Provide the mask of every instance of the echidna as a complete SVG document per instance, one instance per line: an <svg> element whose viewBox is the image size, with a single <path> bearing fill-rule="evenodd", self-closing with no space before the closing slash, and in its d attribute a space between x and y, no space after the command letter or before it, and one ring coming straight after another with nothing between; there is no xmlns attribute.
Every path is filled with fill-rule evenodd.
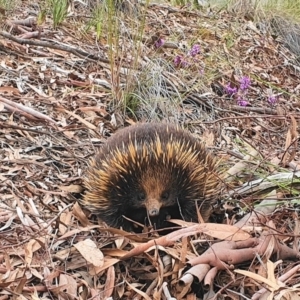
<svg viewBox="0 0 300 300"><path fill-rule="evenodd" d="M198 221L197 208L206 222L212 211L212 205L218 200L220 189L220 180L216 166L216 160L207 150L204 145L196 140L190 133L170 124L145 123L131 126L119 131L112 136L91 161L85 181L86 192L82 204L92 212L97 215L110 226L123 228L129 230L133 229L130 219L143 224L152 224L156 229L165 227L169 218L182 219L188 221Z"/></svg>

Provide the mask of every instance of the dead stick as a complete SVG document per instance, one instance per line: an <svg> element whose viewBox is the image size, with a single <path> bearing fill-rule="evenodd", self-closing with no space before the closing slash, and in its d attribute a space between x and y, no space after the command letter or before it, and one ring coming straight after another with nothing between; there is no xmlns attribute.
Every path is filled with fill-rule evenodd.
<svg viewBox="0 0 300 300"><path fill-rule="evenodd" d="M8 99L4 98L0 96L0 101L11 106L30 114L35 117L38 118L46 120L52 123L57 124L56 121L55 121L46 115L35 110L29 107L25 106L21 104L16 103Z"/></svg>
<svg viewBox="0 0 300 300"><path fill-rule="evenodd" d="M235 120L238 119L244 119L267 118L272 118L277 120L280 119L284 119L288 118L288 115L249 115L245 116L240 116L226 117L218 119L214 121L201 122L204 124L213 124L218 123L222 121L233 119ZM296 118L300 118L300 114L294 113L296 114L288 114L293 116Z"/></svg>
<svg viewBox="0 0 300 300"><path fill-rule="evenodd" d="M77 56L92 60L93 61L95 60L100 61L106 63L111 63L108 59L100 57L84 51L83 50L74 48L67 45L58 45L55 41L51 42L49 42L37 40L18 38L4 31L0 31L0 35L13 41L23 45L24 44L38 46L40 46L48 48L56 49L64 51L69 52Z"/></svg>

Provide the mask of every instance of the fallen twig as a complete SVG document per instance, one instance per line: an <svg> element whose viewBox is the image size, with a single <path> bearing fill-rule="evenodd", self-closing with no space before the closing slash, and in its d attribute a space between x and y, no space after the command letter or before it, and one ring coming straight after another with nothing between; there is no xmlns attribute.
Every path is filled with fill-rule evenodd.
<svg viewBox="0 0 300 300"><path fill-rule="evenodd" d="M108 59L89 53L80 49L77 49L73 47L66 45L58 45L56 41L48 42L44 41L19 38L16 37L4 31L0 31L0 35L13 41L23 45L24 44L38 46L55 49L64 51L69 52L77 56L93 61L100 61L106 63L111 63Z"/></svg>
<svg viewBox="0 0 300 300"><path fill-rule="evenodd" d="M18 103L16 103L10 100L0 96L0 101L4 103L10 105L8 106L14 107L29 114L30 114L36 118L41 119L43 119L57 125L56 121L55 121L49 117L42 113L38 112L31 108Z"/></svg>

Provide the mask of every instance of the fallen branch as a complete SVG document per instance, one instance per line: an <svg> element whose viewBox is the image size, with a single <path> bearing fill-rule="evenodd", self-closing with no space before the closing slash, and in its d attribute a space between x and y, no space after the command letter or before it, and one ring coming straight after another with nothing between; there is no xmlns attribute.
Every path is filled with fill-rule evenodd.
<svg viewBox="0 0 300 300"><path fill-rule="evenodd" d="M207 270L207 266L213 267L214 270L208 271L205 277L205 282L212 282L218 270L233 269L234 265L255 259L257 255L261 257L267 252L269 245L273 244L273 248L271 254L277 253L277 256L281 259L299 259L300 255L298 251L288 247L287 245L279 243L276 239L273 232L265 231L260 238L251 238L245 241L238 242L226 241L218 242L214 244L200 256L189 261L188 265L192 268L183 274L183 279L186 274L191 274L191 270L197 270L197 273L192 272L193 276L198 278L198 280L203 278L203 273ZM198 274L202 274L202 275L199 279ZM273 238L273 243L270 242Z"/></svg>
<svg viewBox="0 0 300 300"><path fill-rule="evenodd" d="M201 224L197 224L181 229L175 231L168 234L141 244L131 250L125 255L120 259L125 260L131 257L136 256L148 251L148 249L154 246L159 246L166 247L171 246L177 241L182 238L195 235L200 233L204 233L211 236L218 236L220 231L225 228L232 228L224 235L223 233L223 239L240 240L246 240L249 238L249 234L238 228L231 226L222 224L206 223ZM177 219L176 223L181 223Z"/></svg>
<svg viewBox="0 0 300 300"><path fill-rule="evenodd" d="M214 124L228 120L247 119L260 119L258 118L268 119L270 118L278 120L284 120L288 118L291 115L296 118L300 118L300 115L297 113L289 113L289 115L267 115L252 115L236 116L220 118L214 121L205 121L200 123L205 124Z"/></svg>
<svg viewBox="0 0 300 300"><path fill-rule="evenodd" d="M37 24L36 19L35 17L28 17L28 18L20 20L9 20L8 24L11 25L11 24L15 25L19 25L29 27L35 26Z"/></svg>
<svg viewBox="0 0 300 300"><path fill-rule="evenodd" d="M18 103L16 103L10 100L0 96L0 101L6 104L11 107L15 108L20 111L22 111L26 113L31 115L37 119L43 119L57 125L56 121L53 120L53 119L42 113L38 112L31 108Z"/></svg>
<svg viewBox="0 0 300 300"><path fill-rule="evenodd" d="M111 63L108 59L89 53L80 49L77 49L73 47L66 45L60 45L55 42L56 41L48 42L44 41L19 38L16 37L4 31L0 31L0 35L22 45L24 44L38 46L65 51L73 54L77 56L88 60L95 61L100 61L106 63Z"/></svg>
<svg viewBox="0 0 300 300"><path fill-rule="evenodd" d="M296 171L298 172L291 172L279 173L274 175L268 176L264 178L255 180L244 184L242 186L235 189L231 191L229 191L229 195L237 194L241 196L243 194L249 193L253 193L258 191L262 191L270 188L274 188L278 186L283 184L287 184L300 179L300 171Z"/></svg>
<svg viewBox="0 0 300 300"><path fill-rule="evenodd" d="M37 133L43 135L44 135L44 134L52 137L52 134L48 132L34 129L24 127L16 125L10 124L9 123L7 124L0 121L0 128L8 128L15 129L23 131L25 131Z"/></svg>

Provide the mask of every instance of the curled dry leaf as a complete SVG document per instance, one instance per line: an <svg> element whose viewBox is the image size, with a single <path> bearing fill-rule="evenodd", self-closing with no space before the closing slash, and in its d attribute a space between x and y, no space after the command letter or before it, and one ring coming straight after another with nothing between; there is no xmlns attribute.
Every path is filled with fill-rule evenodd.
<svg viewBox="0 0 300 300"><path fill-rule="evenodd" d="M136 288L134 284L130 284L130 283L126 281L127 285L138 294L144 298L144 299L148 300L152 300L151 297L148 296L148 295L137 288Z"/></svg>
<svg viewBox="0 0 300 300"><path fill-rule="evenodd" d="M202 140L206 143L204 144L208 147L210 147L214 146L214 143L215 137L214 133L208 130L205 130L203 134L202 135Z"/></svg>
<svg viewBox="0 0 300 300"><path fill-rule="evenodd" d="M59 286L63 286L66 291L68 295L72 296L76 296L77 294L77 285L76 281L72 276L65 274L60 274L59 279Z"/></svg>
<svg viewBox="0 0 300 300"><path fill-rule="evenodd" d="M92 288L90 290L91 298L89 299L98 300L102 300L102 296L99 295L99 293L98 289Z"/></svg>
<svg viewBox="0 0 300 300"><path fill-rule="evenodd" d="M236 273L244 275L249 277L256 281L261 282L267 285L268 289L269 289L273 292L277 291L285 287L285 284L275 279L274 272L274 268L272 267L273 263L270 261L268 261L267 264L268 274L268 278L266 278L260 275L249 271L243 270L235 270ZM272 271L271 273L269 272Z"/></svg>
<svg viewBox="0 0 300 300"><path fill-rule="evenodd" d="M0 278L1 288L4 287L8 286L12 283L16 282L20 280L24 277L24 272L20 272L20 270L19 269L15 269L11 271L7 270L8 271L4 274L1 274L0 272Z"/></svg>
<svg viewBox="0 0 300 300"><path fill-rule="evenodd" d="M60 216L59 221L60 219L59 230L60 234L63 234L67 232L68 228L68 227L71 223L72 215L72 211L64 211Z"/></svg>
<svg viewBox="0 0 300 300"><path fill-rule="evenodd" d="M287 283L287 282L289 279L294 277L295 273L297 273L300 269L300 265L297 265L278 278L278 281ZM265 288L263 288L261 289L253 295L251 299L253 300L257 300L262 299L261 296L266 293L268 293L267 289ZM295 288L293 287L294 288L290 288L290 293ZM297 298L287 298L290 299L299 299ZM284 298L280 298L278 299L282 299ZM299 288L298 289L299 291Z"/></svg>
<svg viewBox="0 0 300 300"><path fill-rule="evenodd" d="M92 275L96 275L103 271L104 270L105 270L111 266L112 266L121 260L114 258L105 258L104 261L103 265L99 267L97 267L90 269L89 274Z"/></svg>
<svg viewBox="0 0 300 300"><path fill-rule="evenodd" d="M275 189L266 196L264 200L259 203L255 208L254 210L247 214L241 219L237 222L236 222L234 226L247 230L246 227L249 226L248 230L251 231L254 229L253 224L263 223L263 225L266 221L266 216L269 214L273 213L276 207L277 203L277 197L278 195ZM258 231L258 227L255 227L255 230Z"/></svg>
<svg viewBox="0 0 300 300"><path fill-rule="evenodd" d="M228 170L226 171L225 178L226 180L226 178L234 176L242 172L247 168L247 162L251 161L252 160L259 155L259 152L254 149L252 149L249 154L244 157L243 160L238 162Z"/></svg>
<svg viewBox="0 0 300 300"><path fill-rule="evenodd" d="M104 297L107 298L111 296L112 295L115 283L115 270L114 266L110 266L107 271L106 282L105 281Z"/></svg>
<svg viewBox="0 0 300 300"><path fill-rule="evenodd" d="M108 249L102 249L103 254L106 256L117 257L121 257L128 253L128 251L119 249L110 248Z"/></svg>
<svg viewBox="0 0 300 300"><path fill-rule="evenodd" d="M156 247L160 246L165 247L173 245L177 240L200 233L204 233L208 235L215 237L219 237L222 239L230 241L243 241L249 239L250 235L242 230L234 226L226 225L222 224L206 223L201 224L197 224L184 228L178 230L145 243L139 244L125 255L121 258L124 260L129 258L143 253L147 251L151 247L155 246ZM181 220L172 220L173 224L175 222L180 225L185 224L192 224Z"/></svg>
<svg viewBox="0 0 300 300"><path fill-rule="evenodd" d="M239 229L235 226L224 224L208 223L198 224L186 222L182 220L172 220L171 218L170 222L183 226L188 225L191 231L191 235L198 233L203 233L212 237L217 238L223 240L239 241L248 239L250 236L249 234L241 229ZM195 224L192 227L191 224Z"/></svg>
<svg viewBox="0 0 300 300"><path fill-rule="evenodd" d="M17 216L16 214L10 211L5 209L6 208L0 208L0 223L2 223L7 222L1 227L0 228L0 232L10 227L13 221Z"/></svg>
<svg viewBox="0 0 300 300"><path fill-rule="evenodd" d="M73 206L72 211L73 214L79 221L84 227L91 225L90 221L89 220L85 214L82 210L77 201Z"/></svg>
<svg viewBox="0 0 300 300"><path fill-rule="evenodd" d="M27 278L24 276L19 282L17 286L14 290L14 292L18 294L22 294L23 289L27 281ZM26 298L24 297L23 299L25 300Z"/></svg>
<svg viewBox="0 0 300 300"><path fill-rule="evenodd" d="M80 228L73 229L69 231L59 238L58 240L64 240L81 232L92 231L92 230L98 228L96 229L100 229L99 227L101 226L97 225L90 225L92 226L78 227Z"/></svg>
<svg viewBox="0 0 300 300"><path fill-rule="evenodd" d="M65 186L62 185L58 187L63 191L69 192L72 193L81 193L83 191L83 187L80 185L69 185Z"/></svg>
<svg viewBox="0 0 300 300"><path fill-rule="evenodd" d="M25 261L30 267L33 257L33 253L41 248L41 244L45 242L45 239L43 238L39 238L39 243L37 240L33 239L28 242L25 247Z"/></svg>
<svg viewBox="0 0 300 300"><path fill-rule="evenodd" d="M86 239L86 240L78 242L77 244L74 244L74 246L89 263L96 267L100 267L103 266L104 261L104 257L102 252L98 249L96 245L92 240L88 239Z"/></svg>
<svg viewBox="0 0 300 300"><path fill-rule="evenodd" d="M30 268L30 271L32 274L33 275L41 280L41 281L45 279L44 278L42 274L36 269L34 268Z"/></svg>
<svg viewBox="0 0 300 300"><path fill-rule="evenodd" d="M293 160L297 152L297 146L293 147L292 148L293 143L297 140L298 136L297 130L298 126L296 119L291 115L290 116L291 120L291 124L289 129L287 133L285 145L285 152L282 158L282 164L285 165L286 165Z"/></svg>

